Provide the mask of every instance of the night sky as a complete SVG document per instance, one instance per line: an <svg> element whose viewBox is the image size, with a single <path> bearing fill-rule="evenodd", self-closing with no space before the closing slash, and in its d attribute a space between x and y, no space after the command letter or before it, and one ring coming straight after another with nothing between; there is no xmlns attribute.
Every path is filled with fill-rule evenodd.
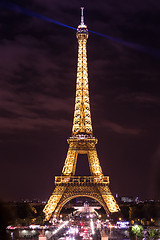
<svg viewBox="0 0 160 240"><path fill-rule="evenodd" d="M141 199L160 199L160 66L160 2L156 0L135 0L131 1L125 0L120 1L116 0L65 1L51 0L14 0L13 3L34 12L76 28L80 22L80 7L84 5L85 22L89 30L108 35L121 41L114 41L90 32L87 46L91 109L94 136L98 138L97 150L104 175L110 176L110 187L113 194L117 193L121 196L137 196ZM0 153L0 199L7 200L34 199L47 200L54 189L54 177L61 174L62 169L68 148L67 138L71 136L75 94L77 55L77 46L76 31L30 16L0 6ZM84 159L78 158L77 174L87 174ZM140 45L139 49L122 44L121 40Z"/></svg>

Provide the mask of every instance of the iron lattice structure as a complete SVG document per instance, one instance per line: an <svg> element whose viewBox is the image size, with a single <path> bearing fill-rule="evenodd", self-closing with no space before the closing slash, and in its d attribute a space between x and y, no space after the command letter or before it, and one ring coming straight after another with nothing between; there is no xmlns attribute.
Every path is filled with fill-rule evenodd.
<svg viewBox="0 0 160 240"><path fill-rule="evenodd" d="M55 178L55 188L44 209L45 216L45 220L49 220L53 213L55 217L58 217L63 206L70 200L76 197L84 196L92 198L98 201L104 208L107 213L118 212L119 208L109 188L109 177L103 175L96 149L97 139L93 136L93 132L91 118L89 95L88 79L87 58L87 52L86 47L88 36L88 31L87 27L84 23L83 13L83 9L82 7L81 23L78 27L76 36L78 40L78 59L77 70L76 93L74 116L73 122L72 135L68 140L69 146L66 159L64 165L61 176ZM75 172L78 154L87 154L90 168L91 176L75 176Z"/></svg>

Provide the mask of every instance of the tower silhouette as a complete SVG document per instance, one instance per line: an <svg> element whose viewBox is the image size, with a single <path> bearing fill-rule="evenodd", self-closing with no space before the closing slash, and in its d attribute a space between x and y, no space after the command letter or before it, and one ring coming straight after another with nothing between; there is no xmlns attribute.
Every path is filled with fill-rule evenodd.
<svg viewBox="0 0 160 240"><path fill-rule="evenodd" d="M84 196L92 198L98 201L103 207L107 213L118 212L119 208L109 188L109 177L103 175L96 149L97 139L93 136L93 132L91 118L89 95L88 79L87 58L87 52L86 47L88 36L88 31L87 27L84 23L83 8L81 8L81 22L77 29L76 35L78 40L78 57L77 72L76 91L75 106L73 124L72 132L72 136L68 140L69 147L64 165L61 176L55 176L55 188L44 209L45 216L45 220L49 220L53 213L56 218L59 215L62 208L68 201L76 197ZM91 176L75 176L76 165L77 161L78 154L86 154L88 157L89 165Z"/></svg>

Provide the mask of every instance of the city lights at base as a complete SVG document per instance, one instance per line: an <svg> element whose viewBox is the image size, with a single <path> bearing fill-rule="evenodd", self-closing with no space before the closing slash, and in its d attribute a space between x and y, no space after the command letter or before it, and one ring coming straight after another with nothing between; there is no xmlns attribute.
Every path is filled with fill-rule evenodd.
<svg viewBox="0 0 160 240"><path fill-rule="evenodd" d="M68 231L67 230L67 234L75 235L79 233L77 232L79 232L77 226L76 228L74 227L70 227Z"/></svg>
<svg viewBox="0 0 160 240"><path fill-rule="evenodd" d="M69 223L69 221L66 221L56 229L53 233L53 236L55 234Z"/></svg>
<svg viewBox="0 0 160 240"><path fill-rule="evenodd" d="M94 227L93 220L91 219L90 223L92 234L95 234Z"/></svg>
<svg viewBox="0 0 160 240"><path fill-rule="evenodd" d="M117 227L121 229L125 229L129 228L129 222L127 221L117 221Z"/></svg>
<svg viewBox="0 0 160 240"><path fill-rule="evenodd" d="M38 229L42 226L38 225L30 225L29 228L32 229Z"/></svg>

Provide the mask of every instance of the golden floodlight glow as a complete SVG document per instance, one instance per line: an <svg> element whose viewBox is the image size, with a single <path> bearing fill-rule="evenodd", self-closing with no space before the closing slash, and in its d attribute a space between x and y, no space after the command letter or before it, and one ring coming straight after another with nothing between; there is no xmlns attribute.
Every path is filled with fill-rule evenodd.
<svg viewBox="0 0 160 240"><path fill-rule="evenodd" d="M69 147L63 169L62 170L62 175L55 177L55 188L44 209L45 216L45 220L48 221L54 213L54 216L58 217L63 206L70 200L74 198L83 196L92 198L98 201L104 208L107 214L111 212L118 212L119 208L109 188L109 177L103 175L99 160L96 149L97 139L93 136L93 132L91 118L89 95L88 77L87 58L87 52L86 47L88 36L88 31L87 26L84 24L83 9L82 7L81 23L78 27L76 36L78 40L78 57L77 70L76 93L74 115L72 132L72 136L68 139ZM88 158L91 176L75 176L76 165L77 161L78 154L86 154Z"/></svg>

